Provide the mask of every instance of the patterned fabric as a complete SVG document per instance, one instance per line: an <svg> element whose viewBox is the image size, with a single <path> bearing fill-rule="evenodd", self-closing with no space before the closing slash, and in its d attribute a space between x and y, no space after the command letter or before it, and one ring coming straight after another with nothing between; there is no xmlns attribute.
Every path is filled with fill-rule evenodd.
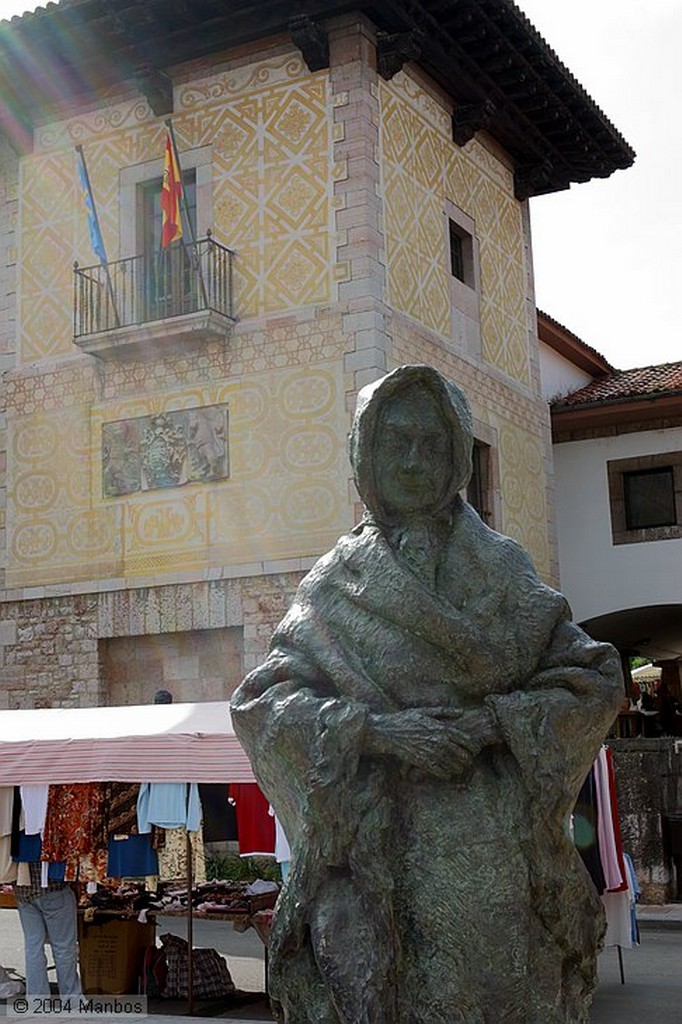
<svg viewBox="0 0 682 1024"><path fill-rule="evenodd" d="M106 827L109 835L119 834L124 835L137 834L137 803L140 787L139 783L109 782L105 784L104 797L104 811L106 818Z"/></svg>
<svg viewBox="0 0 682 1024"><path fill-rule="evenodd" d="M50 786L43 839L42 859L50 861L63 860L67 862L66 881L72 881L77 879L96 880L105 877L108 838L106 832L104 813L104 783L82 783Z"/></svg>
<svg viewBox="0 0 682 1024"><path fill-rule="evenodd" d="M193 994L198 998L214 998L232 995L236 989L225 960L215 949L193 949ZM186 998L188 994L188 944L183 938L167 933L160 938L166 957L167 975L163 995L168 998Z"/></svg>
<svg viewBox="0 0 682 1024"><path fill-rule="evenodd" d="M138 835L137 801L139 797L140 783L114 782L106 782L104 790L104 814L106 822L106 830L109 836L132 835ZM152 825L151 829L152 843L152 849L156 850L164 845L164 829L156 825Z"/></svg>
<svg viewBox="0 0 682 1024"><path fill-rule="evenodd" d="M159 876L161 881L185 880L187 876L186 837L188 833L183 828L165 830L165 845L158 850ZM189 833L193 856L193 879L195 883L206 882L206 877L203 832L199 831Z"/></svg>
<svg viewBox="0 0 682 1024"><path fill-rule="evenodd" d="M108 853L106 849L100 847L84 855L78 860L67 866L67 880L72 881L101 883L106 877Z"/></svg>

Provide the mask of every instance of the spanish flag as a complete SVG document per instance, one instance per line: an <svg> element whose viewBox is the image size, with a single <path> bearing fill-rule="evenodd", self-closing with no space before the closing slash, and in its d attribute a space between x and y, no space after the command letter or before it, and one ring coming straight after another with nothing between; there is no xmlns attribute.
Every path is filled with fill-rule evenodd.
<svg viewBox="0 0 682 1024"><path fill-rule="evenodd" d="M182 184L180 171L176 157L170 130L167 133L165 152L164 170L160 202L162 214L161 248L165 248L175 240L182 237L181 209L182 189Z"/></svg>

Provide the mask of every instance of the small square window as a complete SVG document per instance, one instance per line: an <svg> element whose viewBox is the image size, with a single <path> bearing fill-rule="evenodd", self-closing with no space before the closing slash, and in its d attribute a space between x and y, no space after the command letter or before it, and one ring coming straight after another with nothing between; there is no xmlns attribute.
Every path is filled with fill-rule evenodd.
<svg viewBox="0 0 682 1024"><path fill-rule="evenodd" d="M623 478L626 524L628 529L643 529L676 525L677 520L676 511L673 467L668 466L648 470L625 472Z"/></svg>
<svg viewBox="0 0 682 1024"><path fill-rule="evenodd" d="M682 538L682 522L678 518L682 512L682 451L668 452L639 456L607 462L608 489L614 544L638 543Z"/></svg>
<svg viewBox="0 0 682 1024"><path fill-rule="evenodd" d="M446 197L444 202L443 245L442 273L446 275L451 308L451 337L457 348L476 360L481 360L481 312L479 244L476 235L476 225L472 217Z"/></svg>

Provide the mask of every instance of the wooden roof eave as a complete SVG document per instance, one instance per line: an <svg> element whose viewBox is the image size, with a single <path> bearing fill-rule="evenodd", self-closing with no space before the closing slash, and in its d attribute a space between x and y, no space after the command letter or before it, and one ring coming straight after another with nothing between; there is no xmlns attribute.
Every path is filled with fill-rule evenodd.
<svg viewBox="0 0 682 1024"><path fill-rule="evenodd" d="M682 425L682 392L678 391L641 396L627 396L609 400L602 400L570 406L550 406L552 437L555 442L570 438L575 433L587 431L609 431L615 428L623 427L629 430L636 429L637 424L658 424L664 421L669 425Z"/></svg>
<svg viewBox="0 0 682 1024"><path fill-rule="evenodd" d="M365 14L382 33L419 33L421 41L418 63L453 99L456 107L482 108L486 119L484 126L516 163L516 195L520 199L569 187L570 183L610 174L634 161L634 153L511 0L466 0L444 5L441 0L313 0L304 3L287 0L266 0L256 5L248 0L205 0L200 6L177 0L64 0L58 9L51 7L11 22L12 46L0 36L0 92L11 85L20 99L19 116L25 122L38 124L45 115L45 95L61 94L65 102L76 100L86 87L104 93L125 81L136 80L155 108L167 113L168 86L161 78L173 66L271 35L291 31L292 22L302 12L317 23L355 10ZM34 55L29 68L17 56L23 50ZM67 31L54 32L55 17Z"/></svg>

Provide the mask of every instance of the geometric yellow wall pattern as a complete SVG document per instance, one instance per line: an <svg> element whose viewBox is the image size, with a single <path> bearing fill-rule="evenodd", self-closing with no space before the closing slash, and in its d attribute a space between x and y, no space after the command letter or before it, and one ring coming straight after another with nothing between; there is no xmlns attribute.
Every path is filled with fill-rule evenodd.
<svg viewBox="0 0 682 1024"><path fill-rule="evenodd" d="M503 499L501 531L518 541L529 553L540 575L549 578L550 566L547 526L549 518L546 502L546 473L540 440L520 428L505 423L499 430L500 483Z"/></svg>
<svg viewBox="0 0 682 1024"><path fill-rule="evenodd" d="M461 149L453 141L449 114L421 87L402 72L380 87L381 117L381 149L389 302L440 335L451 336L451 318L445 204L448 199L473 218L480 247L481 291L481 334L483 358L523 384L529 383L528 331L526 321L524 249L520 204L514 199L511 173L476 140Z"/></svg>
<svg viewBox="0 0 682 1024"><path fill-rule="evenodd" d="M233 76L216 76L180 91L181 110L196 112L192 133L197 144L210 143L213 148L213 195L215 223L225 244L237 251L238 307L241 318L256 316L293 306L303 306L331 300L333 229L331 158L331 102L327 72L310 75L300 59L290 56L269 67L250 68L247 91L242 94Z"/></svg>
<svg viewBox="0 0 682 1024"><path fill-rule="evenodd" d="M222 72L207 72L176 88L173 121L180 155L199 147L211 147L212 231L219 241L236 251L236 312L241 319L306 305L326 303L333 298L335 240L333 230L332 108L328 72L310 73L296 50ZM119 222L121 197L119 172L163 156L165 128L162 119L155 117L145 102L138 99L110 107L105 118L96 110L38 130L34 152L21 161L19 309L21 321L20 349L23 362L72 353L73 260L85 267L96 262L91 249L77 176L75 144L83 145L109 260L136 255L120 251Z"/></svg>
<svg viewBox="0 0 682 1024"><path fill-rule="evenodd" d="M120 533L117 529L118 510L112 507L94 513L91 500L91 443L89 410L85 407L77 406L57 411L41 412L11 419L8 426L8 489L7 506L8 536L11 542L7 555L7 585L34 585L101 575L117 575L120 568Z"/></svg>
<svg viewBox="0 0 682 1024"><path fill-rule="evenodd" d="M41 412L12 419L9 428L8 533L12 540L7 569L8 586L30 586L107 577L131 579L156 573L181 573L217 565L240 567L283 558L315 556L327 548L351 524L346 447L337 443L347 430L344 379L340 361L309 365L209 384L61 411ZM180 487L103 498L101 440L103 423L224 405L230 410L230 478L224 481L187 483Z"/></svg>

